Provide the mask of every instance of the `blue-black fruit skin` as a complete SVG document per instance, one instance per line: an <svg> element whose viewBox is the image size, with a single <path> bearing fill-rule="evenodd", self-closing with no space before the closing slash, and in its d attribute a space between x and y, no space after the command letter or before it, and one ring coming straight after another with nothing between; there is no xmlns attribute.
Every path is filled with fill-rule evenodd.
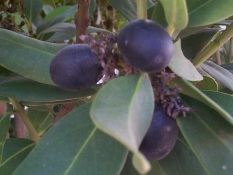
<svg viewBox="0 0 233 175"><path fill-rule="evenodd" d="M146 20L140 19L142 20L134 20L129 23L119 32L117 44L119 49L122 54L125 61L130 65L135 68L144 72L158 72L162 71L166 67L167 67L172 57L174 48L172 39L164 28L160 25L150 20Z"/></svg>
<svg viewBox="0 0 233 175"><path fill-rule="evenodd" d="M57 85L62 88L70 90L78 90L81 88L83 88L91 86L97 83L98 80L101 72L101 67L98 60L96 56L91 50L90 46L86 44L73 44L75 45L70 45L60 50L54 57L51 62L50 67L50 73L52 81Z"/></svg>
<svg viewBox="0 0 233 175"><path fill-rule="evenodd" d="M175 119L167 115L163 108L160 106L158 106L155 111L151 124L140 146L139 150L150 160L158 160L162 159L166 156L168 155L175 145L178 135L178 127Z"/></svg>

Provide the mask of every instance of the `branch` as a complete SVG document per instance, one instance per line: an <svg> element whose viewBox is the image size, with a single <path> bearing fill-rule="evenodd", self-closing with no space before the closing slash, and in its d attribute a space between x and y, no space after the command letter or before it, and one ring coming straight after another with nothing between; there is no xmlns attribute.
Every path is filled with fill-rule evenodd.
<svg viewBox="0 0 233 175"><path fill-rule="evenodd" d="M26 112L19 102L16 99L10 98L9 99L12 104L14 109L21 118L26 127L28 131L29 135L33 141L37 142L35 143L39 142L40 138L40 137L32 124L28 117Z"/></svg>
<svg viewBox="0 0 233 175"><path fill-rule="evenodd" d="M90 0L78 0L78 11L75 19L76 29L76 43L82 43L82 41L79 37L82 35L85 35L87 33L87 29L89 22L89 12Z"/></svg>
<svg viewBox="0 0 233 175"><path fill-rule="evenodd" d="M233 37L233 23L232 22L218 37L217 36L215 40L211 42L205 47L203 51L196 55L192 62L193 62L194 66L197 67L199 66L205 61L213 54L222 46L232 37Z"/></svg>

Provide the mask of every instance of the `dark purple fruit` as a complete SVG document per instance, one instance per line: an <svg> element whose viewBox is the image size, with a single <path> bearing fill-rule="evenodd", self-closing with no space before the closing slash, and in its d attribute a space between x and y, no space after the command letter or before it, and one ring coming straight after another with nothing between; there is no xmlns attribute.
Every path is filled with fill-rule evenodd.
<svg viewBox="0 0 233 175"><path fill-rule="evenodd" d="M50 74L53 82L57 85L65 89L76 90L82 88L83 88L96 84L99 78L101 71L101 67L98 60L96 56L91 50L90 46L86 44L75 44L66 47L60 50L55 56L52 60L50 67Z"/></svg>
<svg viewBox="0 0 233 175"><path fill-rule="evenodd" d="M118 36L118 42L117 40L118 47L122 54L125 61L133 67L142 71L147 72L158 72L164 69L169 63L173 54L173 43L172 39L164 28L158 24L150 20L134 20L126 25L120 32Z"/></svg>
<svg viewBox="0 0 233 175"><path fill-rule="evenodd" d="M167 115L163 108L160 106L158 106L155 112L150 126L140 146L139 150L150 160L159 160L167 156L174 146L176 142L178 135L178 127L175 119Z"/></svg>

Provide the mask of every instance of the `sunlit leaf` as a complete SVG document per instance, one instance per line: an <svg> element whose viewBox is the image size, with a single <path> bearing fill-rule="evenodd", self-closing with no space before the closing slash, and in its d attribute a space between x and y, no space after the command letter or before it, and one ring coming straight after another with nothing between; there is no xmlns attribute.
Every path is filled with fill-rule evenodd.
<svg viewBox="0 0 233 175"><path fill-rule="evenodd" d="M186 0L160 0L160 1L163 6L163 7L165 14L166 19L169 25L173 26L175 29L179 29L179 30L183 29L187 26L188 22L188 15L186 3Z"/></svg>
<svg viewBox="0 0 233 175"><path fill-rule="evenodd" d="M181 43L179 39L174 45L174 53L172 58L169 64L169 68L177 75L187 80L194 81L199 81L203 79L202 75L198 72L194 65L186 58L185 57L182 52L181 47Z"/></svg>
<svg viewBox="0 0 233 175"><path fill-rule="evenodd" d="M185 2L187 2L189 17L189 26L200 26L207 25L218 22L227 18L233 15L232 7L233 5L233 1L231 0L224 0L224 3L223 1L215 0L205 0L199 1L193 0L189 0Z"/></svg>
<svg viewBox="0 0 233 175"><path fill-rule="evenodd" d="M142 173L146 173L149 169L149 165L148 163L138 150L140 144L146 132L149 127L152 117L154 109L154 99L153 92L148 75L146 74L138 74L129 76L117 78L107 83L97 94L93 102L91 110L91 116L96 126L104 132L108 134L116 139L128 148L134 154L133 158L134 166Z"/></svg>

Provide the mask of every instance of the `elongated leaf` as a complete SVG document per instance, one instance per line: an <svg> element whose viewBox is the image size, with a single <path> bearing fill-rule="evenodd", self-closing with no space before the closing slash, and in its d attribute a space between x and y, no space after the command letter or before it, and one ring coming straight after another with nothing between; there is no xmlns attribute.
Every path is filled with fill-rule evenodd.
<svg viewBox="0 0 233 175"><path fill-rule="evenodd" d="M217 83L212 77L208 76L203 76L203 80L195 83L195 85L198 89L203 90L209 90L218 91L218 85Z"/></svg>
<svg viewBox="0 0 233 175"><path fill-rule="evenodd" d="M50 78L49 67L51 60L57 51L64 47L66 45L48 43L44 42L20 35L14 32L2 29L0 29L0 65L16 73L24 76L34 80L40 82L47 84L54 84Z"/></svg>
<svg viewBox="0 0 233 175"><path fill-rule="evenodd" d="M206 171L208 175L232 175L233 169L233 127L228 123L217 113L212 109L201 103L191 98L183 97L183 99L187 105L191 107L192 111L186 118L178 118L178 123L179 127L191 149L195 154L202 165Z"/></svg>
<svg viewBox="0 0 233 175"><path fill-rule="evenodd" d="M137 164L136 168L142 173L146 173L149 169L149 164L145 159L138 151L139 146L150 124L152 117L154 109L154 101L153 92L148 75L146 74L138 74L124 77L120 77L109 82L98 92L93 102L91 110L91 116L96 126L104 132L108 134L118 140L130 150L134 153L133 159L134 165Z"/></svg>
<svg viewBox="0 0 233 175"><path fill-rule="evenodd" d="M233 63L230 63L221 65L220 66L227 70L233 74Z"/></svg>
<svg viewBox="0 0 233 175"><path fill-rule="evenodd" d="M55 17L60 15L64 13L72 7L70 6L63 5L63 6L58 7L54 9L53 8L49 8L53 10L51 10L47 11L49 10L43 10L47 12L46 15L43 20L44 20L44 22L49 20L50 19L55 18Z"/></svg>
<svg viewBox="0 0 233 175"><path fill-rule="evenodd" d="M175 82L178 86L182 88L182 93L186 95L190 96L196 99L197 99L203 103L207 105L213 109L217 112L223 117L232 125L233 125L233 119L231 115L222 107L206 95L193 85L189 82L185 80L178 78L176 78Z"/></svg>
<svg viewBox="0 0 233 175"><path fill-rule="evenodd" d="M59 1L57 0L38 0L53 7L56 7L55 3Z"/></svg>
<svg viewBox="0 0 233 175"><path fill-rule="evenodd" d="M27 112L28 116L30 120L37 132L40 136L43 135L44 132L52 125L53 117L51 113L47 111L42 111L34 110L30 108L29 108Z"/></svg>
<svg viewBox="0 0 233 175"><path fill-rule="evenodd" d="M200 31L194 34L182 39L181 42L182 49L185 56L186 57L189 59L193 59L203 48L207 45L218 31L220 31L220 29L218 28L209 28Z"/></svg>
<svg viewBox="0 0 233 175"><path fill-rule="evenodd" d="M115 9L120 12L124 17L125 15L125 18L129 20L133 20L137 18L136 11L136 1L134 0L117 0L119 1L113 0L107 0L110 5Z"/></svg>
<svg viewBox="0 0 233 175"><path fill-rule="evenodd" d="M232 109L233 103L233 96L231 95L220 92L212 91L203 91L205 95L206 95L214 101L219 105L232 116L232 122L233 120L233 107Z"/></svg>
<svg viewBox="0 0 233 175"><path fill-rule="evenodd" d="M152 168L150 172L146 174L148 175L208 175L201 163L196 156L194 152L193 153L189 146L183 138L181 134L180 135L175 146L168 156L167 156L163 159L159 161L153 161L151 162ZM129 160L130 155L128 158L121 173L121 175L139 175L133 167L131 162Z"/></svg>
<svg viewBox="0 0 233 175"><path fill-rule="evenodd" d="M192 0L188 0L187 3L189 15L189 23L188 25L193 27L194 26L200 26L207 25L220 21L229 17L233 15L232 7L233 5L233 1L231 0L224 0L224 4L223 1L215 0L204 0L200 1Z"/></svg>
<svg viewBox="0 0 233 175"><path fill-rule="evenodd" d="M163 7L165 14L167 22L176 29L181 30L185 28L187 26L188 22L188 13L186 4L186 0L160 0L160 1L163 6Z"/></svg>
<svg viewBox="0 0 233 175"><path fill-rule="evenodd" d="M160 24L165 28L167 28L168 24L166 19L164 10L162 5L160 1L159 2L158 1L154 7L153 6L153 11L151 16L151 20L152 20Z"/></svg>
<svg viewBox="0 0 233 175"><path fill-rule="evenodd" d="M89 96L95 93L96 93L97 89L93 88L88 88L82 89L78 91L71 91L62 89L56 86L54 86L43 84L21 77L13 77L13 78L0 82L0 96L2 96L14 98L20 101L23 103L29 102L33 102L34 104L38 103L47 103L45 104L54 103L63 103L61 102L76 100L83 97Z"/></svg>
<svg viewBox="0 0 233 175"><path fill-rule="evenodd" d="M233 91L233 74L227 70L220 66L212 62L208 61L204 63L201 66L201 68L205 71L215 79L226 87L232 91Z"/></svg>
<svg viewBox="0 0 233 175"><path fill-rule="evenodd" d="M73 17L75 14L77 10L77 5L70 7L69 9L59 14L54 16L55 17L49 18L50 19L44 21L39 27L38 25L37 32L39 35L41 32L54 25L61 22Z"/></svg>
<svg viewBox="0 0 233 175"><path fill-rule="evenodd" d="M27 19L30 24L32 24L35 19L42 9L43 5L44 4L37 0L24 0L24 4L25 12L24 10Z"/></svg>
<svg viewBox="0 0 233 175"><path fill-rule="evenodd" d="M199 81L203 79L203 78L200 73L196 70L195 66L186 58L185 57L182 52L181 47L181 43L179 39L174 45L174 53L172 58L169 64L169 68L176 74L181 77L187 80L194 81Z"/></svg>
<svg viewBox="0 0 233 175"><path fill-rule="evenodd" d="M3 150L6 138L6 136L9 130L10 116L11 115L7 114L5 115L0 117L0 163L1 165L3 154Z"/></svg>
<svg viewBox="0 0 233 175"><path fill-rule="evenodd" d="M90 104L87 104L74 110L61 120L45 133L41 140L36 146L30 154L16 170L13 175L39 175L43 174L70 175L84 174L107 175L118 175L125 161L127 154L127 149L113 139L99 131L93 124L89 116Z"/></svg>
<svg viewBox="0 0 233 175"><path fill-rule="evenodd" d="M36 144L32 141L27 139L7 139L4 148L3 160L1 164L0 165L0 175L12 175L12 174L14 171L26 157L28 155L35 145Z"/></svg>

